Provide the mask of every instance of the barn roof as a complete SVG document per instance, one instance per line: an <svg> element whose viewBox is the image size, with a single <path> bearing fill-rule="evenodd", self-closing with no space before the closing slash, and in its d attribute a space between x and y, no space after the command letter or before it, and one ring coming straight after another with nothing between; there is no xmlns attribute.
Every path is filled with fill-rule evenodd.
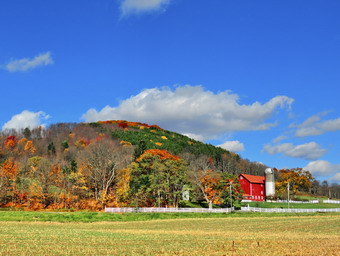
<svg viewBox="0 0 340 256"><path fill-rule="evenodd" d="M264 184L265 182L265 176L258 176L246 174L239 174L241 175L245 178L250 182L253 183L257 183Z"/></svg>

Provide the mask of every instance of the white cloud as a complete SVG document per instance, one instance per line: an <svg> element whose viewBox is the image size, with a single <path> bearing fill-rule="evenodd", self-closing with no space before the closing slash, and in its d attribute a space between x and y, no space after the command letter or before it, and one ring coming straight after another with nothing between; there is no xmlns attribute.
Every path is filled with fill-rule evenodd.
<svg viewBox="0 0 340 256"><path fill-rule="evenodd" d="M217 146L220 147L229 151L236 152L240 152L245 150L244 144L239 141L235 140L237 141L227 141L220 145Z"/></svg>
<svg viewBox="0 0 340 256"><path fill-rule="evenodd" d="M264 146L264 151L272 155L281 153L285 155L286 156L297 158L301 158L309 160L314 160L321 157L322 156L327 152L326 150L320 147L320 145L314 142L309 142L311 143L307 143L299 145L294 145L291 143L285 143L276 145L272 145L268 144Z"/></svg>
<svg viewBox="0 0 340 256"><path fill-rule="evenodd" d="M335 182L340 183L340 172L337 173L332 177L329 179L333 182Z"/></svg>
<svg viewBox="0 0 340 256"><path fill-rule="evenodd" d="M50 117L41 111L39 112L33 112L25 110L19 114L13 116L8 122L4 124L2 128L3 130L10 129L14 129L18 130L23 129L27 127L32 129L33 128L40 126L44 126L44 124L42 124L42 121L47 119Z"/></svg>
<svg viewBox="0 0 340 256"><path fill-rule="evenodd" d="M298 137L314 136L323 134L327 132L332 132L340 130L340 118L321 121L321 116L326 114L325 113L321 113L310 117L301 124L294 126L298 128L297 129L295 135Z"/></svg>
<svg viewBox="0 0 340 256"><path fill-rule="evenodd" d="M334 175L339 178L340 174L340 164L331 164L330 162L323 160L319 160L315 161L309 162L307 166L303 168L304 170L309 171L314 175L326 176L329 175Z"/></svg>
<svg viewBox="0 0 340 256"><path fill-rule="evenodd" d="M282 135L280 136L279 136L273 139L272 141L275 143L281 142L281 141L286 139L289 137Z"/></svg>
<svg viewBox="0 0 340 256"><path fill-rule="evenodd" d="M192 139L203 142L204 141L204 137L202 135L190 133L186 133L182 134Z"/></svg>
<svg viewBox="0 0 340 256"><path fill-rule="evenodd" d="M170 0L123 0L120 7L121 9L122 15L136 14L141 13L156 11L163 9L170 3Z"/></svg>
<svg viewBox="0 0 340 256"><path fill-rule="evenodd" d="M47 52L36 56L31 59L25 58L16 60L12 60L12 61L5 65L5 69L10 72L16 72L20 71L21 72L28 71L32 69L34 69L40 66L45 66L53 64L54 62L51 56L50 52Z"/></svg>
<svg viewBox="0 0 340 256"><path fill-rule="evenodd" d="M157 88L143 90L142 92L123 101L116 107L107 106L99 111L92 109L88 110L82 117L85 121L90 122L101 120L106 120L123 119L133 121L139 121L147 123L159 125L164 128L185 134L193 134L201 136L205 139L211 138L215 138L219 135L229 132L240 131L246 131L265 130L275 126L275 124L266 122L274 113L276 109L289 107L294 100L286 96L277 96L262 104L258 102L248 105L241 105L239 102L239 96L228 91L222 92L216 94L206 90L200 86L193 86L188 85L175 88L175 90L165 87L161 89Z"/></svg>

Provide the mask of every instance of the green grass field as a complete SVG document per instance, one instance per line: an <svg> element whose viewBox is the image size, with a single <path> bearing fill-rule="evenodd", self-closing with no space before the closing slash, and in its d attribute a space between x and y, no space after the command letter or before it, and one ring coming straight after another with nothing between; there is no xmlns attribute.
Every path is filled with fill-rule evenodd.
<svg viewBox="0 0 340 256"><path fill-rule="evenodd" d="M331 208L340 208L340 204L322 203L315 204L305 203L290 203L290 208L303 209L312 209ZM261 202L251 202L249 203L242 203L242 206L246 206L249 204L250 207L271 208L288 208L288 203L281 203Z"/></svg>
<svg viewBox="0 0 340 256"><path fill-rule="evenodd" d="M203 216L193 214L180 217L175 214L122 214L88 213L41 213L40 217L34 212L0 212L0 255L339 255L340 245L340 214L292 214L283 216L275 214L207 214ZM7 214L22 214L19 222L17 215L9 221ZM58 215L59 221L66 221L66 223L49 221ZM91 220L95 222L87 223Z"/></svg>
<svg viewBox="0 0 340 256"><path fill-rule="evenodd" d="M198 219L215 218L228 218L241 217L245 218L264 217L268 218L273 217L307 216L322 216L326 213L264 213L242 212L244 213L237 212L224 214L226 213L131 213L117 214L98 212L40 212L18 211L2 211L0 214L0 222L8 221L17 222L62 222L60 223L69 222L81 222L85 223L96 222L119 222L142 221L170 219L181 219L194 218ZM340 213L333 213L336 215L340 215Z"/></svg>
<svg viewBox="0 0 340 256"><path fill-rule="evenodd" d="M319 200L324 201L322 200L327 200L328 198L324 196L313 196L306 194L304 195L299 195L295 196L295 199L298 200Z"/></svg>

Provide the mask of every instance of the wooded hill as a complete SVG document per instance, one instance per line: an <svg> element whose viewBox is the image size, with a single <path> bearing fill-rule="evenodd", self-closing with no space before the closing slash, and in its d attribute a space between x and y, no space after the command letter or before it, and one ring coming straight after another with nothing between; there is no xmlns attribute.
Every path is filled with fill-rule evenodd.
<svg viewBox="0 0 340 256"><path fill-rule="evenodd" d="M165 130L157 126L134 122L120 121L106 121L91 123L61 123L52 125L45 129L40 127L32 130L27 128L21 131L2 131L0 138L0 206L20 207L34 209L51 208L100 209L107 205L114 206L136 205L141 206L179 206L183 191L190 194L190 201L196 201L204 200L211 205L215 203L227 203L228 194L226 182L235 180L236 175L240 173L263 175L265 165L243 159L239 155L215 146L203 143L177 133ZM237 184L235 184L235 200L238 195Z"/></svg>

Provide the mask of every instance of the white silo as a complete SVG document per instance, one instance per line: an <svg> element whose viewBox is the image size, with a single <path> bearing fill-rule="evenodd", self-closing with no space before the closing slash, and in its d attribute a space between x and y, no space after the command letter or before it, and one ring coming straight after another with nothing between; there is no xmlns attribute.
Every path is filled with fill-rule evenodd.
<svg viewBox="0 0 340 256"><path fill-rule="evenodd" d="M268 167L265 171L265 178L266 176L265 183L265 192L266 198L271 198L275 196L275 188L274 173L273 169L269 168Z"/></svg>

